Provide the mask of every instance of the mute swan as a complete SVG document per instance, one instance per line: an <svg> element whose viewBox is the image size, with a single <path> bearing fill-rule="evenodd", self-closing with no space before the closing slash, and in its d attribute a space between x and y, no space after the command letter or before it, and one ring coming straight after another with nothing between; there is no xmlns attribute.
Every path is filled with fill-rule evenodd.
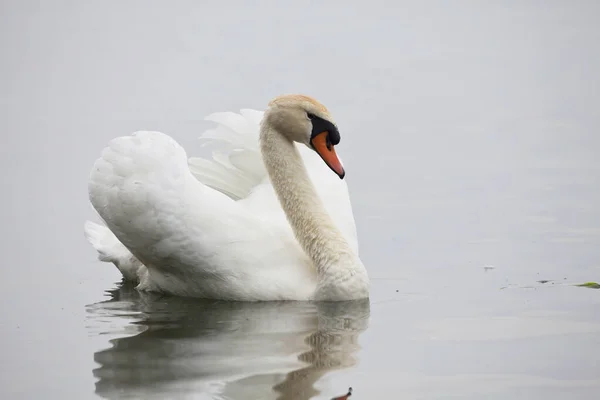
<svg viewBox="0 0 600 400"><path fill-rule="evenodd" d="M356 231L342 165L333 147L341 141L338 129L327 109L315 99L302 95L283 95L272 100L265 112L242 110L241 114L219 113L206 118L220 124L217 129L206 133L203 138L230 145L230 152L213 152L213 160L188 158L183 148L170 137L159 132L137 132L132 135L113 139L93 166L89 183L89 199L106 226L87 221L85 225L86 237L98 252L100 260L114 263L126 279L138 283L137 290L161 292L181 296L243 301L292 300L319 300L338 301L365 298L369 296L369 278L359 257Z"/></svg>

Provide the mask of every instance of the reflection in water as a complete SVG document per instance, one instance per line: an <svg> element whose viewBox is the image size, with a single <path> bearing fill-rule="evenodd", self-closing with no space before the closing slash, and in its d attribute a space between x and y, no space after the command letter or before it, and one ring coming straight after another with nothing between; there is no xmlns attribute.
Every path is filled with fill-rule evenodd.
<svg viewBox="0 0 600 400"><path fill-rule="evenodd" d="M206 393L205 398L251 399L262 398L303 400L319 394L313 385L328 371L350 367L356 363L355 352L359 349L358 337L368 326L370 307L368 300L328 303L283 302L249 303L186 299L139 293L130 286L126 285L112 292L110 300L92 305L88 308L95 325L101 324L103 329L114 324L119 317L134 318L135 322L126 324L129 332L134 325L136 334L111 340L113 347L96 352L95 361L101 366L93 371L97 378L96 393L105 398L125 396L146 398ZM335 395L346 388L334 388Z"/></svg>

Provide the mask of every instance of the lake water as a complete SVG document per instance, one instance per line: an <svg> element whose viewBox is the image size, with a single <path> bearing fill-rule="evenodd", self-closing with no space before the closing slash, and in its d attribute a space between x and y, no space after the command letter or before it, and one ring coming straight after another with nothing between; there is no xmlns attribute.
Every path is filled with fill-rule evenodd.
<svg viewBox="0 0 600 400"><path fill-rule="evenodd" d="M2 265L0 280L1 399L57 398L330 399L354 388L352 399L596 399L600 388L600 291L574 285L600 279L600 73L599 2L537 1L338 2L212 1L46 2L13 0L0 3L0 127ZM371 301L328 305L288 303L248 304L190 300L139 294L131 287L121 287L115 267L98 261L82 232L83 220L96 218L87 198L87 178L93 162L109 139L141 129L161 130L175 137L192 156L204 154L196 138L211 125L201 119L210 112L264 107L273 96L293 91L314 95L331 109L343 135L338 152L344 157L364 261L373 280Z"/></svg>

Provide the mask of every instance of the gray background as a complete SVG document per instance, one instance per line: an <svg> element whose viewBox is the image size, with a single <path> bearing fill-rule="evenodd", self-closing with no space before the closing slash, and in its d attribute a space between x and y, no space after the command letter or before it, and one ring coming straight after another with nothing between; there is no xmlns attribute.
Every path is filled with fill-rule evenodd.
<svg viewBox="0 0 600 400"><path fill-rule="evenodd" d="M210 112L264 107L273 96L294 91L313 95L328 106L341 127L342 139L339 151L344 157L361 243L361 255L373 279L370 326L361 334L356 366L326 375L316 384L329 398L353 384L358 399L399 392L410 398L595 398L600 388L597 350L600 343L599 291L568 285L599 279L600 213L600 167L598 163L600 108L600 6L594 1L416 1L412 2L140 1L5 1L0 2L0 154L1 212L0 340L3 358L0 376L0 398L88 398L94 394L94 353L111 346L107 340L123 336L131 325L127 319L90 312L86 306L101 301L120 276L111 265L99 263L82 234L83 221L95 217L87 199L87 176L93 162L109 139L141 129L161 130L175 137L191 155L203 154L196 137L211 125L201 119Z"/></svg>

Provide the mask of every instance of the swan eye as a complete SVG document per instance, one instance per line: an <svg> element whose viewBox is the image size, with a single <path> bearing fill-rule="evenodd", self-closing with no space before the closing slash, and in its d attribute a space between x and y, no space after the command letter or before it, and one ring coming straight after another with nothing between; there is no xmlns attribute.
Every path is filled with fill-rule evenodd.
<svg viewBox="0 0 600 400"><path fill-rule="evenodd" d="M313 119L317 117L313 114L311 113L309 113L307 112L307 117L312 120Z"/></svg>

